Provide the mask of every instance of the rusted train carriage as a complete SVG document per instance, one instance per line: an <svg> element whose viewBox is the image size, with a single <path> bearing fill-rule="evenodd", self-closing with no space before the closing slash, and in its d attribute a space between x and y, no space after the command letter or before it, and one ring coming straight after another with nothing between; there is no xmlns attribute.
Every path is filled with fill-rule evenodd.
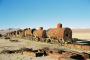
<svg viewBox="0 0 90 60"><path fill-rule="evenodd" d="M37 40L41 41L45 41L44 40L46 37L46 30L43 30L43 27L38 28L40 29L34 31L33 34L34 37L38 39Z"/></svg>
<svg viewBox="0 0 90 60"><path fill-rule="evenodd" d="M24 30L20 29L16 31L16 37L21 38L23 37L23 31Z"/></svg>
<svg viewBox="0 0 90 60"><path fill-rule="evenodd" d="M20 29L16 31L13 31L6 33L6 36L11 37L15 37L13 38L18 37L22 37L22 31L24 31Z"/></svg>
<svg viewBox="0 0 90 60"><path fill-rule="evenodd" d="M57 40L59 42L69 42L70 41L71 43L72 39L72 30L69 28L62 28L62 24L58 23L60 24L57 24L57 28L54 28L48 31L47 34L48 38L50 38L50 40L55 40L53 41Z"/></svg>
<svg viewBox="0 0 90 60"><path fill-rule="evenodd" d="M31 40L33 40L33 32L37 29L33 29L27 28L23 30L23 37L27 38Z"/></svg>
<svg viewBox="0 0 90 60"><path fill-rule="evenodd" d="M23 30L23 33L25 37L28 37L34 35L32 33L32 29L28 28L27 28Z"/></svg>
<svg viewBox="0 0 90 60"><path fill-rule="evenodd" d="M15 37L15 35L16 31L12 31L5 34L7 35L5 36L10 37Z"/></svg>

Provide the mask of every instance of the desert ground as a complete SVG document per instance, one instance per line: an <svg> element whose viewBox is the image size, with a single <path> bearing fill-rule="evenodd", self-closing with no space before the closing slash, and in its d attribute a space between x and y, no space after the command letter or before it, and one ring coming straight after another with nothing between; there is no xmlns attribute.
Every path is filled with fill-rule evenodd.
<svg viewBox="0 0 90 60"><path fill-rule="evenodd" d="M37 42L24 39L17 39L19 38L15 39L16 40L18 40L18 42L11 42L10 40L6 39L0 39L0 60L43 60L41 59L46 60L61 60L59 59L60 57L58 53L49 54L48 56L36 57L35 58L35 54L31 52L24 51L22 54L22 52L18 53L8 52L10 53L3 53L4 50L8 50L13 51L14 50L18 50L22 48L33 48L34 50L41 49L45 47L50 47L52 50L53 48L56 49L60 48L59 45L55 44L56 45L52 44L49 44L41 42ZM69 59L68 57L66 60ZM63 57L62 59L64 59Z"/></svg>
<svg viewBox="0 0 90 60"><path fill-rule="evenodd" d="M20 41L18 42L10 42L9 40L1 39L0 40L0 52L4 50L19 50L21 48L28 48L39 49L45 46L47 46L47 45L46 43L42 43L42 44L41 46L39 41L38 43L36 42L22 39L17 39ZM41 57L37 58L35 58L34 55L34 53L29 53L31 52L26 53L28 52L23 52L23 54L19 53L7 54L0 54L0 60L42 60L42 58L45 59L43 60L47 60L48 57L43 57L39 58ZM48 45L48 46L52 46L50 45ZM53 60L52 58L51 60Z"/></svg>
<svg viewBox="0 0 90 60"><path fill-rule="evenodd" d="M73 33L72 34L73 38L76 38L86 40L90 40L90 29L72 29Z"/></svg>
<svg viewBox="0 0 90 60"><path fill-rule="evenodd" d="M73 59L69 57L74 54L74 55L79 53L74 51L73 51L66 48L62 47L57 44L50 44L42 42L30 41L30 40L15 38L13 38L11 42L11 40L7 39L0 39L0 60L76 60L78 59ZM28 52L28 50L21 52L23 51L19 49L24 49L22 48L27 48L31 49L32 48L34 50L42 49L43 48L47 48L51 49L52 52L53 50L56 51L52 53L48 53L48 55L46 56L43 55L43 56L36 57L35 53L30 51L30 49ZM55 52L59 49L63 51L65 50L67 52L57 53ZM86 60L88 60L90 59L86 56L88 59ZM19 40L17 41L13 41L14 40ZM18 52L13 52L13 51L17 51Z"/></svg>

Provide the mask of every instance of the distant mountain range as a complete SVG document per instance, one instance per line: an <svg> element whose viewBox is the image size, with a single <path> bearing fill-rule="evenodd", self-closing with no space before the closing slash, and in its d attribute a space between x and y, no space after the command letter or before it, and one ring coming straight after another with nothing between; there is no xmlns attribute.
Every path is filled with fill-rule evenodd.
<svg viewBox="0 0 90 60"><path fill-rule="evenodd" d="M90 33L90 29L72 29L72 32L75 33Z"/></svg>

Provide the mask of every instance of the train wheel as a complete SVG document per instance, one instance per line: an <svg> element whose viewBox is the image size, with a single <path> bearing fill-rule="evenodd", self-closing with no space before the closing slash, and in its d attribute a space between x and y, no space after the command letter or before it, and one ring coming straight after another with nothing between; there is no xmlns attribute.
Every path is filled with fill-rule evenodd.
<svg viewBox="0 0 90 60"><path fill-rule="evenodd" d="M34 40L31 41L35 41L35 37L31 38Z"/></svg>
<svg viewBox="0 0 90 60"><path fill-rule="evenodd" d="M64 40L63 39L59 39L58 41L61 46L65 45L64 44Z"/></svg>
<svg viewBox="0 0 90 60"><path fill-rule="evenodd" d="M51 39L49 39L47 38L45 42L47 43L51 43Z"/></svg>
<svg viewBox="0 0 90 60"><path fill-rule="evenodd" d="M38 38L34 38L36 39L34 40L38 42L40 40Z"/></svg>
<svg viewBox="0 0 90 60"><path fill-rule="evenodd" d="M51 44L55 44L55 39L51 39Z"/></svg>
<svg viewBox="0 0 90 60"><path fill-rule="evenodd" d="M54 44L58 44L59 43L58 40L54 39Z"/></svg>

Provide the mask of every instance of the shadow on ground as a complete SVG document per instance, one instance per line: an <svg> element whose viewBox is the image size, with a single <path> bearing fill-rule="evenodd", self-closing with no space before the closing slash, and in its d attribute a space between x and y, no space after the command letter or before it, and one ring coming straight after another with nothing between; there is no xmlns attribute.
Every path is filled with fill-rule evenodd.
<svg viewBox="0 0 90 60"><path fill-rule="evenodd" d="M90 46L90 41L84 40L83 39L73 38L74 42L74 44L85 45L86 45Z"/></svg>

